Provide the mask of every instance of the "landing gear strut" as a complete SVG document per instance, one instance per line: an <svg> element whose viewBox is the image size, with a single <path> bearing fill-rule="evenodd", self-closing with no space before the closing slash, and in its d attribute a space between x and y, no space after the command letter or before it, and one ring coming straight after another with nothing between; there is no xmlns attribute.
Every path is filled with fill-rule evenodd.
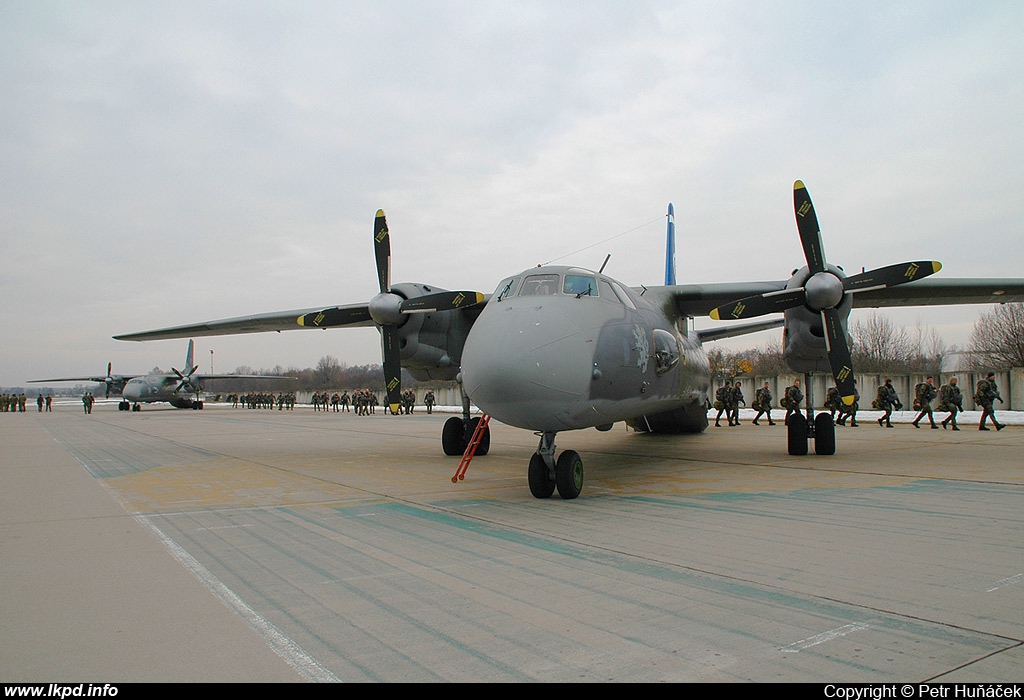
<svg viewBox="0 0 1024 700"><path fill-rule="evenodd" d="M529 487L533 496L537 498L547 498L552 495L556 487L561 498L568 500L578 497L581 492L584 478L583 463L578 453L572 450L563 451L556 461L554 456L556 449L554 432L546 432L541 434L539 446L530 461L528 472Z"/></svg>
<svg viewBox="0 0 1024 700"><path fill-rule="evenodd" d="M836 442L835 437L835 427L831 413L820 413L815 417L811 375L805 372L804 382L807 393L806 398L806 417L798 412L789 416L787 427L788 453L795 456L806 455L808 451L808 441L814 439L815 453L819 455L835 455Z"/></svg>

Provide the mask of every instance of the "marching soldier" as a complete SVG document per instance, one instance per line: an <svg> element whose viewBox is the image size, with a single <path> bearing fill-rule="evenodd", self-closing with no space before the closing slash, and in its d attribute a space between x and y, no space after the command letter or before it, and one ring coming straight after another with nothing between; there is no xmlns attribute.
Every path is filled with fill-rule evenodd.
<svg viewBox="0 0 1024 700"><path fill-rule="evenodd" d="M850 420L850 427L859 427L856 418L856 414L859 407L859 401L860 395L855 385L854 387L854 400L852 404L848 406L840 401L836 422L837 425L845 426L848 417Z"/></svg>
<svg viewBox="0 0 1024 700"><path fill-rule="evenodd" d="M763 387L756 389L754 401L751 407L758 411L753 421L753 425L759 425L758 420L762 415L767 415L769 427L777 424L772 420L771 411L773 398L769 387L769 383L766 381Z"/></svg>
<svg viewBox="0 0 1024 700"><path fill-rule="evenodd" d="M826 395L825 406L830 412L833 419L835 419L837 412L841 412L842 402L838 388L834 386L828 388Z"/></svg>
<svg viewBox="0 0 1024 700"><path fill-rule="evenodd" d="M990 429L985 426L986 418L990 418L997 431L1001 430L1006 426L997 422L994 411L994 401L998 400L1003 403L1002 399L995 381L995 376L994 372L989 372L985 379L978 381L975 396L975 402L982 406L983 410L978 430L987 431Z"/></svg>
<svg viewBox="0 0 1024 700"><path fill-rule="evenodd" d="M930 422L932 429L939 429L934 420L931 402L937 395L936 390L933 385L933 376L928 376L925 382L917 384L915 388L915 398L914 407L920 412L911 424L916 428L919 428L919 423L922 418L927 416Z"/></svg>
<svg viewBox="0 0 1024 700"><path fill-rule="evenodd" d="M714 406L718 411L715 421L715 426L720 428L720 417L725 413L731 427L731 413L730 404L732 397L731 380L726 380L723 386L716 391L716 398Z"/></svg>
<svg viewBox="0 0 1024 700"><path fill-rule="evenodd" d="M948 385L940 386L938 410L950 412L949 415L941 421L942 429L946 429L948 424L952 424L952 430L956 431L960 430L956 422L956 414L963 411L962 402L962 395L961 391L957 385L957 377L952 377Z"/></svg>
<svg viewBox="0 0 1024 700"><path fill-rule="evenodd" d="M884 384L878 388L877 398L874 403L876 408L883 411L884 415L880 417L877 421L880 427L887 427L892 428L891 417L894 407L898 410L902 410L902 404L893 386L891 378L886 378Z"/></svg>
<svg viewBox="0 0 1024 700"><path fill-rule="evenodd" d="M798 413L802 401L804 396L800 388L800 381L796 380L792 386L787 387L783 395L782 404L786 409L786 414L783 423L788 425L788 420L791 414Z"/></svg>
<svg viewBox="0 0 1024 700"><path fill-rule="evenodd" d="M730 426L740 426L739 415L739 407L741 404L745 406L746 405L739 379L734 384L732 392L732 401Z"/></svg>

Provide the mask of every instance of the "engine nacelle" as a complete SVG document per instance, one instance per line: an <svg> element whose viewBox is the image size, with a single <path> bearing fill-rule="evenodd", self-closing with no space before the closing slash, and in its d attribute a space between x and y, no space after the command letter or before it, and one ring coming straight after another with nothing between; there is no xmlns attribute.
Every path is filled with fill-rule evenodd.
<svg viewBox="0 0 1024 700"><path fill-rule="evenodd" d="M785 361L790 368L799 373L822 372L831 372L825 340L825 333L821 313L806 306L800 306L786 310L783 337L783 349ZM847 326L849 316L853 303L851 294L844 294L840 303L835 307L839 315L843 331L850 342ZM808 286L811 276L806 266L796 271L785 287L789 289ZM827 265L827 272L818 274L831 274L842 280L847 276L841 269L833 265Z"/></svg>
<svg viewBox="0 0 1024 700"><path fill-rule="evenodd" d="M400 355L403 367L418 381L438 380L454 380L459 372L464 341L474 320L481 310L482 305L449 311L406 314L397 331L400 341ZM391 292L407 299L447 291L441 288L418 283L402 283L392 286Z"/></svg>

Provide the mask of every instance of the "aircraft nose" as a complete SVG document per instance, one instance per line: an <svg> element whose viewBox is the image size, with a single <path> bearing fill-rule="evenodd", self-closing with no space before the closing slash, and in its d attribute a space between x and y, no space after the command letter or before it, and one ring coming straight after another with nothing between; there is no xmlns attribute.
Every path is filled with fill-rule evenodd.
<svg viewBox="0 0 1024 700"><path fill-rule="evenodd" d="M462 361L463 386L475 405L503 423L527 429L556 431L572 427L571 418L588 395L592 364L589 343L577 323L565 313L543 306L515 306L510 304L487 310L477 319L465 344Z"/></svg>

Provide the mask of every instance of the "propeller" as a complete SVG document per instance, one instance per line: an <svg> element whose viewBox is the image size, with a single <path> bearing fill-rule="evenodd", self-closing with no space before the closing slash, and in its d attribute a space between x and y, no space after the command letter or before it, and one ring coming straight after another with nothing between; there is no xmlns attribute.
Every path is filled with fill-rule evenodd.
<svg viewBox="0 0 1024 700"><path fill-rule="evenodd" d="M199 368L196 364L187 374L184 374L178 370L172 367L172 370L177 376L181 380L173 392L177 393L187 387L191 387L198 395L199 391L199 388L191 382L192 377Z"/></svg>
<svg viewBox="0 0 1024 700"><path fill-rule="evenodd" d="M108 367L105 379L105 398L109 399L110 395L111 387L113 380L111 372L112 372L112 362L108 362Z"/></svg>
<svg viewBox="0 0 1024 700"><path fill-rule="evenodd" d="M446 291L418 296L408 299L391 289L391 257L390 236L383 210L377 210L374 222L374 250L379 291L367 304L331 307L299 316L298 325L324 328L367 323L372 320L381 332L383 368L388 407L395 413L399 412L401 392L401 337L398 331L408 314L448 311L469 307L483 302L484 295L476 291Z"/></svg>
<svg viewBox="0 0 1024 700"><path fill-rule="evenodd" d="M750 318L769 313L782 312L802 305L821 315L828 358L842 400L849 406L854 400L854 377L852 367L851 353L838 308L847 294L894 286L926 277L941 270L941 263L933 261L916 261L887 266L848 277L840 277L826 262L818 221L812 202L803 182L798 180L794 184L794 206L798 231L808 270L808 277L802 286L748 297L719 307L711 311L710 317L717 320Z"/></svg>

